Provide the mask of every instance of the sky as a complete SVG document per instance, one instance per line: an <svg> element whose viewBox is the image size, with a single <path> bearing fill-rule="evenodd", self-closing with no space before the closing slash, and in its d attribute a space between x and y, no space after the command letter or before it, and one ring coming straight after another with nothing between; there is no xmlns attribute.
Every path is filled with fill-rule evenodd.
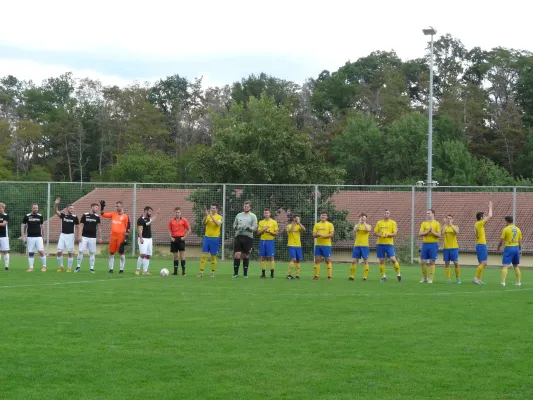
<svg viewBox="0 0 533 400"><path fill-rule="evenodd" d="M0 32L0 76L11 75L38 83L49 77L72 71L77 78L91 77L109 85L126 85L135 81L154 81L176 73L191 79L202 76L205 87L229 84L251 74L265 73L301 84L308 78L315 77L323 70L334 71L348 61L354 61L376 50L395 51L403 59L424 57L428 39L421 30L430 25L438 31L437 36L448 33L461 40L468 49L477 46L487 49L499 46L533 51L530 17L533 10L533 2L510 0L505 2L489 0L482 2L452 0L435 2L414 0L402 1L383 0L376 2L345 0L312 1L276 0L262 1L224 0L152 0L148 1L120 0L67 1L63 0L20 0L2 3L2 28Z"/></svg>

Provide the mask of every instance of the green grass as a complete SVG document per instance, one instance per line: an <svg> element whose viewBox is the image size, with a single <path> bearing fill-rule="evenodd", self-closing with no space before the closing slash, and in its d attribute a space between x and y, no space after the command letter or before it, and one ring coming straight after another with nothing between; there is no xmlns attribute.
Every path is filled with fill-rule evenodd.
<svg viewBox="0 0 533 400"><path fill-rule="evenodd" d="M463 269L463 285L444 284L444 270L438 268L436 284L419 285L419 267L403 267L404 282L398 284L389 265L389 283L380 284L377 267L371 267L370 281L361 282L362 266L358 267L356 282L347 282L348 265L334 266L334 281L326 282L324 266L320 282L311 281L311 265L304 265L301 281L285 281L286 264L277 264L277 280L260 280L258 263L252 263L249 280L231 278L231 264L220 263L216 279L197 279L198 261L188 262L188 277L134 277L134 260L128 259L126 276L108 276L105 259L97 260L97 274L88 274L87 258L80 274L55 273L55 259L49 260L49 272L41 274L37 258L35 273L25 273L26 260L12 256L11 271L0 271L0 324L2 339L0 346L0 398L11 399L426 399L533 399L533 349L533 271L523 271L524 288L514 288L514 273L510 270L506 289L499 286L499 270L485 270L485 287L470 284L474 269ZM150 267L154 273L169 265L168 261L155 260Z"/></svg>

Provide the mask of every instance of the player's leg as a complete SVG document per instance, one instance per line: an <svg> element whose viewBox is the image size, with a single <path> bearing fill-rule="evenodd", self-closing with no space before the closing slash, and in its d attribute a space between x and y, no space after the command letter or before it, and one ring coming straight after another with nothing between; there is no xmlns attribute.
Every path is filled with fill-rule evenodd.
<svg viewBox="0 0 533 400"><path fill-rule="evenodd" d="M259 247L259 253L261 268L261 274L260 278L265 280L266 276L266 270L267 256L266 241L262 240L260 240Z"/></svg>
<svg viewBox="0 0 533 400"><path fill-rule="evenodd" d="M363 279L365 282L368 278L369 269L369 265L368 261L370 254L370 250L369 246L362 246L361 249L361 256L363 260L364 267L363 272Z"/></svg>
<svg viewBox="0 0 533 400"><path fill-rule="evenodd" d="M270 240L269 242L268 240L267 250L267 254L269 259L270 267L270 275L271 279L274 279L275 263L275 242L274 240Z"/></svg>
<svg viewBox="0 0 533 400"><path fill-rule="evenodd" d="M109 251L109 274L113 274L114 272L114 268L115 254L118 250L120 245L119 241L117 237L113 235L110 236Z"/></svg>
<svg viewBox="0 0 533 400"><path fill-rule="evenodd" d="M299 280L300 278L301 261L303 260L303 251L301 246L296 248L295 267L295 279Z"/></svg>
<svg viewBox="0 0 533 400"><path fill-rule="evenodd" d="M7 272L9 269L9 265L10 255L9 250L10 252L9 243L9 238L7 237L4 237L0 238L0 251L4 256L4 267Z"/></svg>
<svg viewBox="0 0 533 400"><path fill-rule="evenodd" d="M137 241L138 242L139 254L136 267L135 275L140 275L144 260L145 256L145 247L144 243L146 243L145 238L141 244L141 238L138 238Z"/></svg>
<svg viewBox="0 0 533 400"><path fill-rule="evenodd" d="M73 256L75 248L75 241L74 234L70 234L66 239L66 247L68 255L67 264L67 272L72 272L73 258Z"/></svg>
<svg viewBox="0 0 533 400"><path fill-rule="evenodd" d="M318 281L319 277L320 270L320 266L322 259L322 246L315 246L315 250L314 269L314 275L313 279Z"/></svg>
<svg viewBox="0 0 533 400"><path fill-rule="evenodd" d="M274 279L275 265L275 260L273 256L268 258L270 265L270 275L271 279Z"/></svg>
<svg viewBox="0 0 533 400"><path fill-rule="evenodd" d="M330 249L325 250L327 251L327 254L325 256L325 260L327 272L327 278L328 280L332 280L332 265L331 252L331 248L330 246L326 246Z"/></svg>
<svg viewBox="0 0 533 400"><path fill-rule="evenodd" d="M488 257L487 246L485 245L479 244L477 245L476 246L476 252L478 260L478 266L476 270L476 274L473 283L477 284L481 284L485 283L481 280L483 271L487 264Z"/></svg>
<svg viewBox="0 0 533 400"><path fill-rule="evenodd" d="M376 254L379 261L379 270L380 268L381 281L384 282L386 281L386 271L385 262L386 250L385 245L381 244L377 244L376 249Z"/></svg>
<svg viewBox="0 0 533 400"><path fill-rule="evenodd" d="M123 274L124 272L126 259L125 254L125 248L126 238L123 234L118 237L118 250L120 262L120 267L119 274Z"/></svg>
<svg viewBox="0 0 533 400"><path fill-rule="evenodd" d="M37 249L39 253L40 257L41 265L41 272L46 272L47 268L46 263L46 255L44 251L44 244L43 239L44 238L40 237L36 240Z"/></svg>
<svg viewBox="0 0 533 400"><path fill-rule="evenodd" d="M354 246L352 252L352 258L350 268L349 280L352 281L355 279L356 268L360 258L361 258L361 251L360 246Z"/></svg>
<svg viewBox="0 0 533 400"><path fill-rule="evenodd" d="M152 274L148 272L150 260L152 255L153 249L153 243L152 239L145 239L145 245L143 263L143 275L150 275Z"/></svg>
<svg viewBox="0 0 533 400"><path fill-rule="evenodd" d="M430 262L430 271L428 283L432 283L435 275L436 267L436 261L438 258L438 244L436 243L430 243L428 247L428 255Z"/></svg>
<svg viewBox="0 0 533 400"><path fill-rule="evenodd" d="M9 250L6 250L1 253L4 255L4 265L5 271L7 271L9 270L9 266L10 256Z"/></svg>
<svg viewBox="0 0 533 400"><path fill-rule="evenodd" d="M508 268L511 264L513 256L509 247L505 247L504 250L502 258L501 282L501 285L504 286L506 285L506 279L508 271Z"/></svg>
<svg viewBox="0 0 533 400"><path fill-rule="evenodd" d="M292 271L295 265L296 261L295 252L296 254L296 252L293 246L288 246L289 258L290 260L286 276L286 279L293 279L292 275Z"/></svg>
<svg viewBox="0 0 533 400"><path fill-rule="evenodd" d="M458 260L459 256L459 250L458 248L453 250L451 253L451 260L454 264L454 267L456 279L457 284L461 284L461 280L460 279L461 273L459 264Z"/></svg>
<svg viewBox="0 0 533 400"><path fill-rule="evenodd" d="M211 278L215 277L215 273L217 265L217 256L219 252L219 248L220 240L219 238L213 238L210 240L209 247L209 252L211 255Z"/></svg>
<svg viewBox="0 0 533 400"><path fill-rule="evenodd" d="M450 260L451 262L451 249L443 249L443 259L445 266L445 272L447 283L450 283L451 281Z"/></svg>
<svg viewBox="0 0 533 400"><path fill-rule="evenodd" d="M57 251L57 257L58 267L57 272L61 272L64 270L63 261L63 251L66 247L65 236L63 233L61 233L58 240Z"/></svg>
<svg viewBox="0 0 533 400"><path fill-rule="evenodd" d="M519 267L520 259L520 251L517 247L513 255L512 262L512 264L514 269L516 280L515 285L517 286L521 286L521 272Z"/></svg>
<svg viewBox="0 0 533 400"><path fill-rule="evenodd" d="M239 273L240 263L241 265L242 247L241 238L240 236L236 236L234 240L234 271L233 278L237 278Z"/></svg>
<svg viewBox="0 0 533 400"><path fill-rule="evenodd" d="M204 236L202 243L202 257L200 263L200 268L199 272L198 277L203 277L203 273L209 252L209 243L208 238Z"/></svg>
<svg viewBox="0 0 533 400"><path fill-rule="evenodd" d="M83 259L84 254L87 248L87 238L83 237L82 237L78 250L77 262L77 266L74 272L76 273L80 271L81 270L81 266Z"/></svg>
<svg viewBox="0 0 533 400"><path fill-rule="evenodd" d="M244 278L248 278L249 258L250 254L252 250L253 244L253 238L247 236L243 236L243 250L241 256L243 260L243 274Z"/></svg>
<svg viewBox="0 0 533 400"><path fill-rule="evenodd" d="M181 237L178 242L179 252L180 262L181 266L182 276L186 276L186 266L185 247L185 243L184 241Z"/></svg>

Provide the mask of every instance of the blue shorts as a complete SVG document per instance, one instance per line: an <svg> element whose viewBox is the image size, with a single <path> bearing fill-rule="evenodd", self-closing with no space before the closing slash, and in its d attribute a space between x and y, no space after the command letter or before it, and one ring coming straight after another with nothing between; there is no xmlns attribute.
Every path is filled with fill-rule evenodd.
<svg viewBox="0 0 533 400"><path fill-rule="evenodd" d="M488 260L488 254L487 245L485 244L477 244L476 247L476 251L478 262L480 263Z"/></svg>
<svg viewBox="0 0 533 400"><path fill-rule="evenodd" d="M518 246L513 246L511 247L506 247L505 246L502 260L502 264L507 265L513 264L514 265L518 265L520 262L520 251Z"/></svg>
<svg viewBox="0 0 533 400"><path fill-rule="evenodd" d="M377 244L376 249L376 254L378 259L383 259L387 257L389 258L391 257L395 257L395 252L394 245L384 244Z"/></svg>
<svg viewBox="0 0 533 400"><path fill-rule="evenodd" d="M202 247L202 253L209 253L212 255L217 255L219 251L219 244L220 240L219 238L205 237L203 238Z"/></svg>
<svg viewBox="0 0 533 400"><path fill-rule="evenodd" d="M314 253L315 257L319 256L325 258L331 258L332 248L331 246L324 246L316 245L315 247L315 251Z"/></svg>
<svg viewBox="0 0 533 400"><path fill-rule="evenodd" d="M444 262L458 262L459 253L459 249L458 248L455 248L451 249L443 249L443 256Z"/></svg>
<svg viewBox="0 0 533 400"><path fill-rule="evenodd" d="M355 259L360 259L360 258L364 259L368 259L369 257L369 247L367 246L355 246L353 247L352 258Z"/></svg>
<svg viewBox="0 0 533 400"><path fill-rule="evenodd" d="M273 240L262 240L260 241L259 252L259 256L262 257L274 257L275 253L275 241Z"/></svg>
<svg viewBox="0 0 533 400"><path fill-rule="evenodd" d="M291 260L294 259L298 261L299 261L303 260L303 256L302 247L290 246L288 248L289 252L289 256Z"/></svg>
<svg viewBox="0 0 533 400"><path fill-rule="evenodd" d="M438 243L423 243L421 250L420 259L423 260L431 260L433 261L437 260L438 256Z"/></svg>

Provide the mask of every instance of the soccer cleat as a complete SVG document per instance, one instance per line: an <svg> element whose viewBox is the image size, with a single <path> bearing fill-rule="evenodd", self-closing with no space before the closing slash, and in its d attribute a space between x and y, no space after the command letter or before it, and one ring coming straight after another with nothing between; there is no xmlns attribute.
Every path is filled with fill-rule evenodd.
<svg viewBox="0 0 533 400"><path fill-rule="evenodd" d="M240 276L238 275L233 275L232 278L234 279L236 279Z"/></svg>
<svg viewBox="0 0 533 400"><path fill-rule="evenodd" d="M244 275L243 278L248 279L248 276L246 275Z"/></svg>
<svg viewBox="0 0 533 400"><path fill-rule="evenodd" d="M80 272L81 268L82 267L77 267L74 272L75 273L76 273Z"/></svg>
<svg viewBox="0 0 533 400"><path fill-rule="evenodd" d="M445 283L449 284L453 282L449 279L448 280L447 279Z"/></svg>
<svg viewBox="0 0 533 400"><path fill-rule="evenodd" d="M140 269L138 269L135 271L135 275L140 275Z"/></svg>
<svg viewBox="0 0 533 400"><path fill-rule="evenodd" d="M66 272L68 273L72 272L72 269L70 268L68 268Z"/></svg>
<svg viewBox="0 0 533 400"><path fill-rule="evenodd" d="M214 271L213 273L211 273L210 277L213 278L215 277Z"/></svg>
<svg viewBox="0 0 533 400"><path fill-rule="evenodd" d="M124 274L124 270L119 270L119 274Z"/></svg>
<svg viewBox="0 0 533 400"><path fill-rule="evenodd" d="M367 281L367 278L365 277L364 276L362 280L364 281Z"/></svg>
<svg viewBox="0 0 533 400"><path fill-rule="evenodd" d="M33 268L28 268L26 272L33 272Z"/></svg>
<svg viewBox="0 0 533 400"><path fill-rule="evenodd" d="M501 286L505 287L506 285L506 283L505 282L501 282Z"/></svg>
<svg viewBox="0 0 533 400"><path fill-rule="evenodd" d="M10 269L7 267L5 267L5 271L8 271Z"/></svg>
<svg viewBox="0 0 533 400"><path fill-rule="evenodd" d="M329 275L327 278L328 281L331 281L332 279L331 275L330 277Z"/></svg>
<svg viewBox="0 0 533 400"><path fill-rule="evenodd" d="M477 278L474 278L472 282L475 284L480 285L484 284L485 283Z"/></svg>
<svg viewBox="0 0 533 400"><path fill-rule="evenodd" d="M286 279L290 280L295 279L291 276L293 275L288 275L287 274Z"/></svg>
<svg viewBox="0 0 533 400"><path fill-rule="evenodd" d="M432 279L428 279L427 282L428 284L432 284L433 283Z"/></svg>
<svg viewBox="0 0 533 400"><path fill-rule="evenodd" d="M198 273L197 276L199 278L203 277L203 273Z"/></svg>
<svg viewBox="0 0 533 400"><path fill-rule="evenodd" d="M142 275L151 276L152 274L150 272L146 271L142 273L144 274Z"/></svg>
<svg viewBox="0 0 533 400"><path fill-rule="evenodd" d="M59 267L57 270L57 272L63 272L64 268L65 267Z"/></svg>
<svg viewBox="0 0 533 400"><path fill-rule="evenodd" d="M299 276L295 276L294 279L299 280L300 280L300 277Z"/></svg>
<svg viewBox="0 0 533 400"><path fill-rule="evenodd" d="M314 280L319 280L319 277L318 276L314 276L313 279Z"/></svg>
<svg viewBox="0 0 533 400"><path fill-rule="evenodd" d="M354 278L350 277L347 279L350 281L354 281Z"/></svg>
<svg viewBox="0 0 533 400"><path fill-rule="evenodd" d="M400 281L401 283L402 279L401 275L397 275L397 279L399 283Z"/></svg>
<svg viewBox="0 0 533 400"><path fill-rule="evenodd" d="M179 273L175 272L171 275L178 276L178 274Z"/></svg>
<svg viewBox="0 0 533 400"><path fill-rule="evenodd" d="M461 284L461 280L459 279L457 279L456 282L457 284Z"/></svg>
<svg viewBox="0 0 533 400"><path fill-rule="evenodd" d="M428 281L428 279L427 278L423 278L418 282L422 284L424 283L427 283Z"/></svg>
<svg viewBox="0 0 533 400"><path fill-rule="evenodd" d="M274 276L270 276L270 279L275 279L275 277Z"/></svg>
<svg viewBox="0 0 533 400"><path fill-rule="evenodd" d="M109 274L113 274L114 273L113 269L110 269L108 273Z"/></svg>
<svg viewBox="0 0 533 400"><path fill-rule="evenodd" d="M517 282L516 281L515 286L522 286L521 282Z"/></svg>
<svg viewBox="0 0 533 400"><path fill-rule="evenodd" d="M266 279L266 275L262 275L261 274L260 279Z"/></svg>
<svg viewBox="0 0 533 400"><path fill-rule="evenodd" d="M384 283L386 282L386 277L384 277L386 276L382 277L381 282Z"/></svg>
<svg viewBox="0 0 533 400"><path fill-rule="evenodd" d="M94 269L90 269L90 273L94 274L95 272L95 270Z"/></svg>
<svg viewBox="0 0 533 400"><path fill-rule="evenodd" d="M47 270L46 266L44 266L41 268L41 272L46 272Z"/></svg>
<svg viewBox="0 0 533 400"><path fill-rule="evenodd" d="M186 273L184 272L180 275L185 276L186 276Z"/></svg>

